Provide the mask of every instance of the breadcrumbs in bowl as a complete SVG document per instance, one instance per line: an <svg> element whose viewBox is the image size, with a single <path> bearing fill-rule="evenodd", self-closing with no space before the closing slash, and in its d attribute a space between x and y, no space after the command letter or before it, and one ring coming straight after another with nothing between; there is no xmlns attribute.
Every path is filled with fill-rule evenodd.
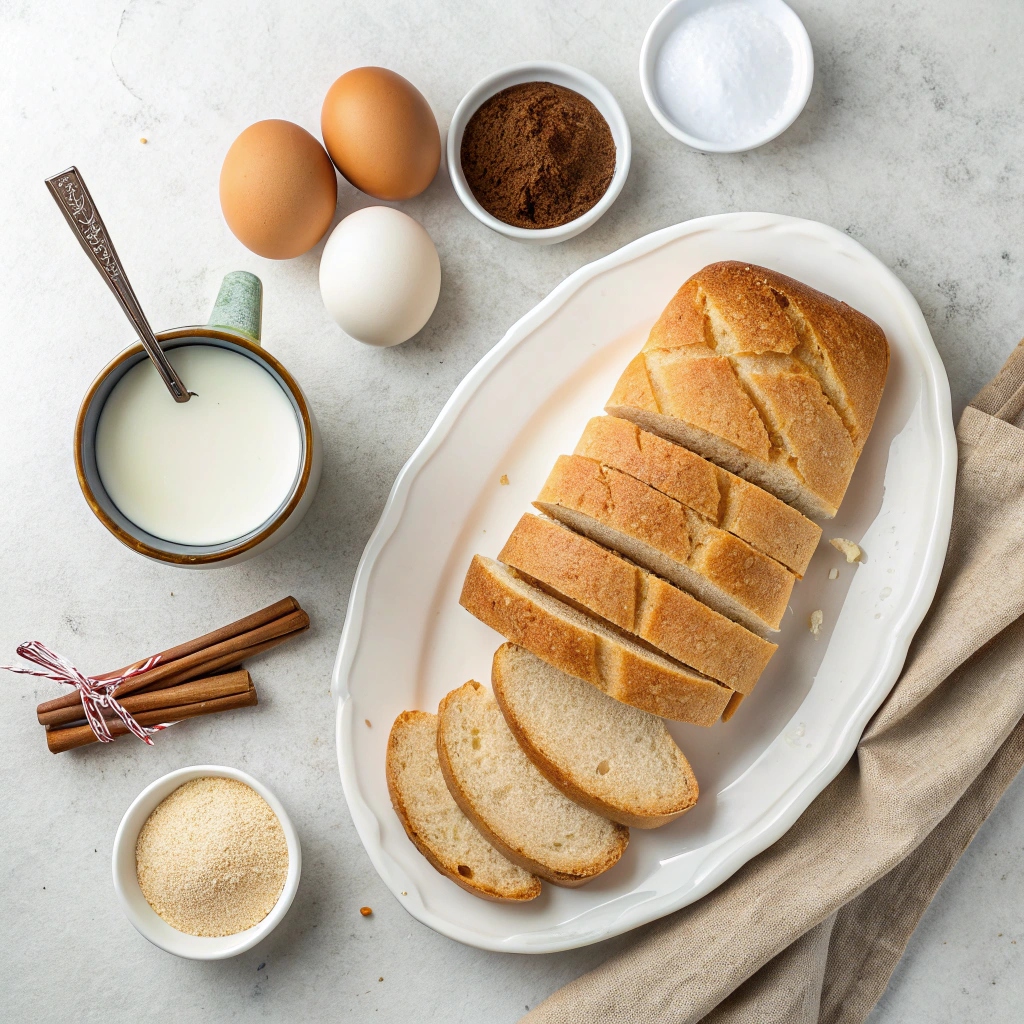
<svg viewBox="0 0 1024 1024"><path fill-rule="evenodd" d="M114 887L124 914L141 935L163 950L184 958L211 960L233 957L253 947L269 934L286 915L297 891L301 870L301 851L298 836L282 803L263 783L234 768L215 765L197 765L173 771L147 786L126 811L115 835L112 862Z"/></svg>
<svg viewBox="0 0 1024 1024"><path fill-rule="evenodd" d="M276 904L283 890L288 868L288 848L280 821L263 798L246 784L230 778L204 777L184 783L157 806L141 829L136 845L136 867L139 885L147 901L161 918L178 930L194 936L227 936L249 929L263 920Z"/></svg>

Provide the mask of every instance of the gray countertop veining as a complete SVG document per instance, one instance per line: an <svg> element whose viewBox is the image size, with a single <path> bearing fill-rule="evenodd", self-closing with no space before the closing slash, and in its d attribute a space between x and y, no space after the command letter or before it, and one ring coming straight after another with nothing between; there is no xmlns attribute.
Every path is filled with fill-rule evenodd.
<svg viewBox="0 0 1024 1024"><path fill-rule="evenodd" d="M661 1L323 0L79 0L0 3L0 234L7 254L0 289L4 394L0 415L0 660L11 660L17 641L38 637L88 670L106 670L294 593L313 616L309 635L252 665L262 699L259 709L188 723L159 737L153 750L128 740L55 758L47 753L32 708L55 688L17 675L0 677L0 732L5 788L0 825L0 1016L9 1021L247 1020L514 1021L526 1008L630 942L629 936L573 952L533 957L484 953L440 937L410 918L381 884L353 831L337 775L329 678L355 565L397 474L461 378L522 314L577 268L656 228L716 211L765 210L819 219L850 233L895 270L920 302L948 371L956 414L998 367L1024 330L1024 6L1017 0L793 0L815 46L816 78L807 109L788 133L758 151L736 156L699 155L667 136L644 106L637 75L639 45ZM220 162L234 135L254 120L284 116L317 133L322 96L339 73L362 64L385 64L410 78L428 97L444 129L462 94L492 69L529 58L560 59L596 75L618 96L633 132L633 166L621 198L592 230L550 249L519 246L484 228L461 207L444 172L406 208L434 237L444 270L436 315L416 339L393 350L373 350L345 338L328 318L316 285L319 249L291 262L266 262L243 249L221 221L216 188ZM89 513L76 484L70 444L78 402L97 371L132 338L120 312L73 239L41 182L73 162L83 171L155 329L204 320L225 271L251 269L266 284L264 342L300 380L318 414L326 447L323 484L308 517L290 539L251 562L211 572L178 571L147 562L116 543ZM110 876L110 844L123 811L145 783L178 766L210 762L237 765L267 783L287 805L304 843L303 879L292 911L270 939L231 962L197 963L173 959L135 934L115 903ZM872 1019L873 1024L1019 1020L1024 998L1024 783L1017 781L946 882ZM339 215L369 202L342 183Z"/></svg>

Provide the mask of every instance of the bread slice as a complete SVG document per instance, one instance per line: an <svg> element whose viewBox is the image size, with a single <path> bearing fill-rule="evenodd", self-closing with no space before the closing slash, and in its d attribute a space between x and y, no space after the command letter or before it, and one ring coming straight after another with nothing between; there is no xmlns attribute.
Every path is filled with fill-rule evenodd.
<svg viewBox="0 0 1024 1024"><path fill-rule="evenodd" d="M889 349L883 332L874 322L853 308L784 275L749 264L727 262L708 265L684 283L656 323L642 352L630 363L617 384L605 410L674 441L761 486L810 517L835 515L877 412L889 364Z"/></svg>
<svg viewBox="0 0 1024 1024"><path fill-rule="evenodd" d="M389 737L386 758L386 777L392 804L410 839L433 867L470 893L495 901L520 902L534 899L541 891L540 880L499 853L482 835L462 812L448 790L439 766L437 748L437 715L417 711L404 711L396 718Z"/></svg>
<svg viewBox="0 0 1024 1024"><path fill-rule="evenodd" d="M560 886L579 887L617 863L629 841L628 829L601 816L569 799L546 779L524 753L509 730L492 694L477 682L469 682L448 694L441 702L438 713L437 748L442 774L455 801L491 844L519 866Z"/></svg>
<svg viewBox="0 0 1024 1024"><path fill-rule="evenodd" d="M821 528L775 496L670 441L641 429L635 423L612 416L600 416L590 420L574 452L632 476L680 502L785 566L801 578L821 538Z"/></svg>
<svg viewBox="0 0 1024 1024"><path fill-rule="evenodd" d="M750 692L777 647L703 604L695 598L591 540L548 518L526 514L522 517L497 558L528 579L563 600L641 638L669 656L740 692Z"/></svg>
<svg viewBox="0 0 1024 1024"><path fill-rule="evenodd" d="M737 692L734 693L721 717L721 722L726 723L733 717L746 695Z"/></svg>
<svg viewBox="0 0 1024 1024"><path fill-rule="evenodd" d="M763 636L778 629L796 578L789 570L736 537L712 525L685 506L635 478L578 455L559 457L535 505L539 510L612 549L689 592L715 610Z"/></svg>
<svg viewBox="0 0 1024 1024"><path fill-rule="evenodd" d="M571 799L612 820L631 827L655 828L674 820L697 803L698 786L689 763L660 718L621 703L585 683L554 668L521 647L506 643L494 655L492 675L493 691L504 718L525 753L547 779Z"/></svg>
<svg viewBox="0 0 1024 1024"><path fill-rule="evenodd" d="M661 716L705 726L713 725L723 712L733 691L713 680L644 647L523 580L499 562L477 555L472 559L459 602L475 616L513 642L565 672L590 683L617 700Z"/></svg>

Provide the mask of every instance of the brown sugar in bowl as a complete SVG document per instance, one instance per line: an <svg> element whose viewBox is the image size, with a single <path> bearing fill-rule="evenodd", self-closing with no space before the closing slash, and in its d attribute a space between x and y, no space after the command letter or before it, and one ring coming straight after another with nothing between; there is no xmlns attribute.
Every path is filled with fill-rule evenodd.
<svg viewBox="0 0 1024 1024"><path fill-rule="evenodd" d="M628 174L631 152L629 128L621 109L609 90L590 75L560 63L537 61L515 65L490 75L475 86L463 99L456 110L448 133L446 154L452 183L464 206L482 223L507 237L535 244L552 244L575 236L595 223L610 207L620 193ZM611 181L597 202L573 219L553 226L525 227L503 221L485 208L471 188L462 164L462 145L467 127L474 114L490 99L508 88L529 83L548 83L572 91L592 103L607 124L615 149L615 163Z"/></svg>

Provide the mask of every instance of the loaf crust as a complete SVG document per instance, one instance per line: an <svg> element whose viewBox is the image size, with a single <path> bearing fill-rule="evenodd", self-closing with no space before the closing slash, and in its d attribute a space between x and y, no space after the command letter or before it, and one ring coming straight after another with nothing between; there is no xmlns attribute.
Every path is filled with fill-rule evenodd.
<svg viewBox="0 0 1024 1024"><path fill-rule="evenodd" d="M833 516L838 509L877 412L889 364L889 349L883 332L872 320L845 304L775 271L739 262L708 265L683 284L652 329L643 351L630 363L614 390L606 410L677 442L767 490L809 516Z"/></svg>
<svg viewBox="0 0 1024 1024"><path fill-rule="evenodd" d="M695 598L595 542L547 518L527 514L522 517L497 558L568 603L581 608L638 637L678 661L738 691L749 694L777 647L703 604Z"/></svg>
<svg viewBox="0 0 1024 1024"><path fill-rule="evenodd" d="M765 490L717 466L698 455L657 435L647 432L632 422L612 416L599 416L590 420L574 452L632 476L680 502L785 566L799 577L803 575L820 539L821 528L796 510Z"/></svg>
<svg viewBox="0 0 1024 1024"><path fill-rule="evenodd" d="M675 500L631 476L579 455L559 457L534 505L543 512L619 551L701 599L706 605L760 633L778 630L796 578L792 572L740 539L715 526ZM628 551L619 542L626 537L642 546ZM594 524L609 532L596 537Z"/></svg>
<svg viewBox="0 0 1024 1024"><path fill-rule="evenodd" d="M464 608L506 638L563 671L596 686L611 697L662 717L707 726L713 725L722 714L733 690L664 656L643 647L515 576L506 566L477 554L471 562L459 601Z"/></svg>

